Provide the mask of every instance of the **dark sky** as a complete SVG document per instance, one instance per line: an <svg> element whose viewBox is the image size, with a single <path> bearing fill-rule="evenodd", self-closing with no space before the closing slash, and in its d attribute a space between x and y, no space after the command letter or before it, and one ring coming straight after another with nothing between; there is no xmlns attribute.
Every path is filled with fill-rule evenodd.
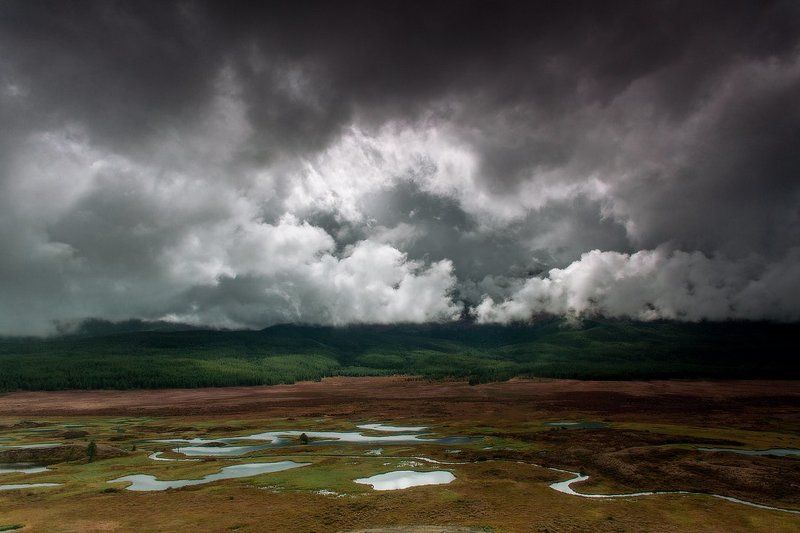
<svg viewBox="0 0 800 533"><path fill-rule="evenodd" d="M800 1L508 2L447 1L290 2L254 10L250 2L74 1L0 1L0 334L43 334L88 317L162 319L228 327L261 327L280 322L340 324L447 320L468 314L483 322L523 320L543 312L572 315L596 313L637 318L800 320Z"/></svg>

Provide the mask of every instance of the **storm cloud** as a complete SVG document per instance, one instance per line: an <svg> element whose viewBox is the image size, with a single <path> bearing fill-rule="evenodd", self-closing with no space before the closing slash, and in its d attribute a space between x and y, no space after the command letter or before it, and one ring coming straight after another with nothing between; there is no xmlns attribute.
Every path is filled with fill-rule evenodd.
<svg viewBox="0 0 800 533"><path fill-rule="evenodd" d="M441 321L467 317L486 322L524 321L541 313L622 316L648 320L800 319L800 8L796 2L304 2L258 8L243 2L11 1L0 4L0 334L44 334L87 317L163 319L220 327L261 327L280 322L339 324Z"/></svg>

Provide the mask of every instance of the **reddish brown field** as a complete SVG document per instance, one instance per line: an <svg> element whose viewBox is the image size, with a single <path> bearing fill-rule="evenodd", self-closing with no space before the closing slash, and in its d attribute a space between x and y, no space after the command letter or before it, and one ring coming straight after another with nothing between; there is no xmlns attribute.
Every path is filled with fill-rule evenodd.
<svg viewBox="0 0 800 533"><path fill-rule="evenodd" d="M15 392L0 395L0 416L34 417L39 416L163 415L195 416L229 414L244 415L285 416L288 411L298 416L312 416L322 408L328 416L367 413L376 416L465 416L493 416L499 413L513 418L573 412L591 413L612 419L678 420L683 423L702 418L732 415L736 424L758 424L759 415L766 412L772 417L796 415L800 402L800 381L621 381L519 380L470 386L464 382L434 382L402 377L330 378L317 382L303 382L290 385L166 390Z"/></svg>

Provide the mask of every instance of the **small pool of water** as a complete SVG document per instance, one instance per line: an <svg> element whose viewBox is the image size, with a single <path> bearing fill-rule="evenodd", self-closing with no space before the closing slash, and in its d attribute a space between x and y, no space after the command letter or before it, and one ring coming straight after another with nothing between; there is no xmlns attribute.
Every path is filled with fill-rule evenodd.
<svg viewBox="0 0 800 533"><path fill-rule="evenodd" d="M408 434L384 435L372 436L357 432L315 431L288 430L282 431L266 432L249 436L235 438L230 440L263 440L275 443L281 443L292 444L291 440L282 439L282 437L298 437L304 433L311 439L319 439L310 443L313 444L350 443L380 444L385 443L433 442L437 442L442 439L427 439L420 435Z"/></svg>
<svg viewBox="0 0 800 533"><path fill-rule="evenodd" d="M264 449L298 445L297 437L304 434L311 440L307 445L331 445L348 443L355 444L368 444L375 445L425 443L442 444L463 444L471 441L471 437L454 436L439 438L429 438L422 434L399 433L399 429L426 429L422 427L402 428L398 426L383 426L379 424L369 424L367 430L393 432L397 429L398 434L378 435L366 435L362 432L316 431L289 430L264 432L246 436L210 439L200 438L159 439L153 442L189 444L191 446L182 446L172 449L178 453L194 456L233 457ZM246 446L238 445L246 441L261 441L265 444ZM376 430L377 426L393 429ZM222 446L207 446L216 444Z"/></svg>
<svg viewBox="0 0 800 533"><path fill-rule="evenodd" d="M174 462L200 461L198 459L188 459L172 458L162 457L163 452L152 452L148 457L149 459L157 461Z"/></svg>
<svg viewBox="0 0 800 533"><path fill-rule="evenodd" d="M405 471L395 471L364 478L355 479L354 483L371 485L373 489L379 491L400 490L416 486L430 485L447 484L455 480L455 476L450 471L442 471L420 472L403 470Z"/></svg>
<svg viewBox="0 0 800 533"><path fill-rule="evenodd" d="M396 426L377 423L375 424L364 424L356 426L361 429L385 432L420 432L425 430L428 426Z"/></svg>
<svg viewBox="0 0 800 533"><path fill-rule="evenodd" d="M28 484L12 484L0 485L0 491L9 490L28 489L32 488L47 487L53 487L62 485L59 483L30 483Z"/></svg>
<svg viewBox="0 0 800 533"><path fill-rule="evenodd" d="M225 446L221 447L211 446L198 446L178 447L172 450L186 456L207 457L234 457L272 447L269 445L255 446Z"/></svg>
<svg viewBox="0 0 800 533"><path fill-rule="evenodd" d="M754 450L731 448L708 448L698 447L697 449L701 451L716 452L727 452L745 455L756 456L775 456L779 457L796 456L800 456L800 449L791 449L775 448L759 450Z"/></svg>
<svg viewBox="0 0 800 533"><path fill-rule="evenodd" d="M249 463L224 467L217 473L207 475L199 479L183 479L162 481L151 475L139 474L125 476L108 481L108 483L128 482L132 483L125 489L133 491L161 491L173 488L177 488L204 484L227 479L251 477L262 474L276 472L306 466L312 463L298 463L291 461L282 461L269 463Z"/></svg>
<svg viewBox="0 0 800 533"><path fill-rule="evenodd" d="M0 450L13 449L41 449L52 448L57 447L63 445L60 443L34 443L36 444L13 445L0 445Z"/></svg>
<svg viewBox="0 0 800 533"><path fill-rule="evenodd" d="M31 463L7 463L3 464L0 464L0 474L15 473L23 473L28 474L44 472L49 470L47 467Z"/></svg>

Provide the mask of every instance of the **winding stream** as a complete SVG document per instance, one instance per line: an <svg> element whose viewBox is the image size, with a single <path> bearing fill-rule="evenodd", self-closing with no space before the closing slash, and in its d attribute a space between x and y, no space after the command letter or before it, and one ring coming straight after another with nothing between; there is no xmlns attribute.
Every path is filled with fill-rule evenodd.
<svg viewBox="0 0 800 533"><path fill-rule="evenodd" d="M604 429L609 427L607 423L592 421L555 421L553 422L547 422L543 423L543 426L562 429Z"/></svg>
<svg viewBox="0 0 800 533"><path fill-rule="evenodd" d="M789 509L765 505L736 498L712 493L707 493L687 491L652 491L628 493L616 494L592 494L576 492L571 486L572 484L588 480L589 476L582 475L578 473L554 468L548 468L554 471L571 474L576 477L567 480L551 484L550 488L565 494L586 498L606 499L613 498L626 498L648 496L660 494L679 494L708 496L756 508L783 512L795 514L800 514L800 510Z"/></svg>
<svg viewBox="0 0 800 533"><path fill-rule="evenodd" d="M772 456L779 457L800 456L800 449L782 448L775 448L756 450L729 448L712 448L698 447L697 450L711 452L725 452L753 456Z"/></svg>

